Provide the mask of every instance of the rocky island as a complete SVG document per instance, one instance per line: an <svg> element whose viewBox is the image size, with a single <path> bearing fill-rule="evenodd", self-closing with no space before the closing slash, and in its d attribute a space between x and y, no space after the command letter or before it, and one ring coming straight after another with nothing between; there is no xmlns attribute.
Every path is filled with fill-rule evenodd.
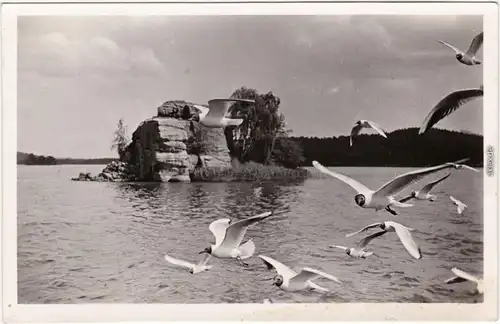
<svg viewBox="0 0 500 324"><path fill-rule="evenodd" d="M99 175L93 176L87 173L80 173L79 177L72 179L83 181L149 181L172 182L191 182L190 176L196 168L213 169L221 170L231 168L231 160L223 129L207 128L188 119L198 112L190 102L180 101L167 101L157 109L157 116L142 122L133 133L131 142L127 145L123 158L119 161L114 161L107 165Z"/></svg>

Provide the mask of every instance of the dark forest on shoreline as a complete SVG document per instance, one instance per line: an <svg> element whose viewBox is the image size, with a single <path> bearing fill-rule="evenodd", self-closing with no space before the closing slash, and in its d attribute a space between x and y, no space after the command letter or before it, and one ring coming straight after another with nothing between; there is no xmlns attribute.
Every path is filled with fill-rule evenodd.
<svg viewBox="0 0 500 324"><path fill-rule="evenodd" d="M311 166L312 161L316 160L327 166L374 166L397 167L422 167L440 164L446 162L458 160L466 157L471 159L467 164L478 167L483 166L483 136L474 134L438 129L432 129L422 135L417 134L418 128L409 128L394 131L388 134L387 139L375 134L361 134L354 139L354 145L349 147L349 136L330 137L326 138L308 137L297 137L289 136L286 140L295 143L296 149L294 153L302 155L300 166L306 167ZM51 156L36 155L29 153L17 152L17 164L28 165L98 164L104 165L118 159L114 158L55 158Z"/></svg>

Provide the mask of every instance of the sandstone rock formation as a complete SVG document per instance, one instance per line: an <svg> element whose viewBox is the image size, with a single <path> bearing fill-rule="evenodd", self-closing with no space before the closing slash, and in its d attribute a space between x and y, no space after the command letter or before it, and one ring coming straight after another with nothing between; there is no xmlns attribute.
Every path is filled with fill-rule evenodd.
<svg viewBox="0 0 500 324"><path fill-rule="evenodd" d="M197 112L192 103L181 101L169 101L157 108L157 116L142 122L133 134L131 142L128 147L119 176L111 177L116 180L107 180L111 178L104 175L104 169L100 176L108 181L150 181L173 182L190 182L190 175L194 169L200 167L209 168L231 168L231 161L224 134L222 129L207 128L198 123L187 120ZM89 179L86 175L81 174L82 180ZM89 177L95 180L100 181L100 179Z"/></svg>

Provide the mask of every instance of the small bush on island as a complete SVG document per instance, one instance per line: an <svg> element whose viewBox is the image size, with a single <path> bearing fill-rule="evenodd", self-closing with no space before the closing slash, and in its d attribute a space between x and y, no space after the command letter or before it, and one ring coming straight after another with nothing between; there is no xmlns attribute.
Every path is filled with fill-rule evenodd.
<svg viewBox="0 0 500 324"><path fill-rule="evenodd" d="M304 180L309 177L311 173L307 169L299 168L291 169L276 165L264 165L253 162L249 162L239 166L238 168L209 168L196 168L190 175L192 182L228 182L232 181L247 182L256 182L274 180L286 180L290 179L299 180Z"/></svg>

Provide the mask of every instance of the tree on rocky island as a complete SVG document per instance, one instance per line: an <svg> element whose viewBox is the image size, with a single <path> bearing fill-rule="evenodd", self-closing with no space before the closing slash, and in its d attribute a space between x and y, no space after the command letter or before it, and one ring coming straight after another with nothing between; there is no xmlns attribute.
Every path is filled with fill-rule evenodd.
<svg viewBox="0 0 500 324"><path fill-rule="evenodd" d="M124 160L129 139L127 135L127 127L124 123L123 118L120 118L117 124L117 128L114 133L114 137L113 137L111 149L114 150L116 149L120 160Z"/></svg>
<svg viewBox="0 0 500 324"><path fill-rule="evenodd" d="M255 101L255 104L248 104L234 103L229 111L231 118L243 118L243 123L236 127L226 127L224 132L229 150L232 158L237 158L240 162L245 163L251 161L262 164L267 164L276 163L288 167L295 167L295 163L289 163L288 158L298 161L302 161L300 146L295 143L285 142L280 140L286 138L291 131L286 128L285 119L284 115L279 111L280 99L271 92L261 94L255 89L245 87L241 87L233 92L230 98L241 99L250 99ZM281 148L289 147L294 144L294 148L289 151L293 156L288 156L280 151ZM276 147L277 139L283 144Z"/></svg>

